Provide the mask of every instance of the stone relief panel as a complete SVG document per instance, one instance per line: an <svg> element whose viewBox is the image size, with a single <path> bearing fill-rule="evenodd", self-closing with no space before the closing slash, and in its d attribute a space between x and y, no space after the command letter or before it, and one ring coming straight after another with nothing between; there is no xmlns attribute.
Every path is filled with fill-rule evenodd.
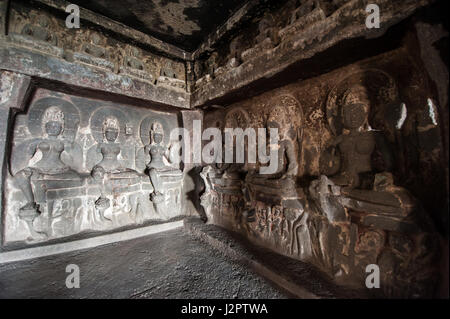
<svg viewBox="0 0 450 319"><path fill-rule="evenodd" d="M146 82L156 86L163 86L180 91L186 91L186 80L184 63L151 53L138 47L121 42L97 30L84 28L78 29L69 29L65 27L65 21L59 19L44 11L38 11L24 7L19 4L14 4L11 9L10 32L9 37L14 44L42 53L52 55L72 62L76 62L117 74L120 74Z"/></svg>
<svg viewBox="0 0 450 319"><path fill-rule="evenodd" d="M374 59L356 66L350 66L320 77L290 85L235 104L224 110L217 110L205 115L205 127L274 127L279 128L278 171L270 175L260 175L255 165L214 164L204 167L201 174L206 188L200 199L208 221L242 233L251 240L288 256L312 263L330 275L337 282L358 287L365 287L366 265L375 264L384 269L396 269L382 274L382 295L394 297L431 296L437 279L436 259L439 253L439 235L431 214L426 209L427 199L422 203L413 192L412 184L403 182L409 178L421 180L420 175L428 173L418 170L406 172L398 167L408 165L407 154L400 151L413 148L419 140L411 143L410 136L422 124L414 119L425 110L431 110L426 102L414 103L405 89L415 77L394 77L388 71L392 62L400 57L389 56L384 68L373 68L378 60ZM434 142L434 152L439 153L438 138ZM402 105L407 103L409 107L407 116ZM434 121L428 115L428 123Z"/></svg>
<svg viewBox="0 0 450 319"><path fill-rule="evenodd" d="M346 3L342 1L310 0L293 0L285 2L280 8L274 10L267 10L256 21L245 28L245 30L238 33L225 45L216 48L210 55L196 63L196 73L197 86L209 82L215 77L228 71L238 68L244 63L251 63L263 54L277 50L283 50L287 51L292 50L292 45L291 41L301 33L305 35L304 38L313 38L315 34L319 34L318 30L323 28L323 24L330 15ZM304 47L310 43L300 43Z"/></svg>
<svg viewBox="0 0 450 319"><path fill-rule="evenodd" d="M163 222L182 215L183 199L183 173L180 168L170 162L174 147L179 142L170 140L169 132L178 125L177 113L158 112L146 109L72 96L39 89L25 114L16 115L9 167L9 175L6 180L6 203L4 224L5 244L20 243L32 243L96 231L106 231L126 227L133 227L151 222Z"/></svg>

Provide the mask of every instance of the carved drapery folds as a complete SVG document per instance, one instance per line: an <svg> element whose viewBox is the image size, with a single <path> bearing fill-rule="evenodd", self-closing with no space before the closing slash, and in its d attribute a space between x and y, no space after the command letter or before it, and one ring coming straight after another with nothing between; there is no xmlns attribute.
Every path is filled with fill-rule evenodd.
<svg viewBox="0 0 450 319"><path fill-rule="evenodd" d="M223 114L205 117L205 127L217 126L212 120L225 116L225 123L229 118L241 119L241 128L253 127L278 128L280 133L278 170L274 174L261 175L254 165L228 165L224 170L217 164L205 167L201 175L205 183L205 191L201 197L201 203L210 222L241 232L252 240L289 256L315 264L339 282L364 287L367 265L376 264L383 269L381 278L384 295L395 297L430 296L436 279L436 270L433 266L438 248L438 238L428 213L410 191L395 182L400 179L396 168L401 157L389 143L400 138L396 122L402 115L394 106L401 103L396 82L385 72L374 68L354 73L348 72L345 77L327 78L335 83L324 93L317 91L313 98L322 97L315 105L306 99L302 101L312 106L306 109L301 100L310 98L312 88L307 84L298 91L284 87L282 94L265 93L261 97L238 103ZM392 117L384 116L391 111Z"/></svg>
<svg viewBox="0 0 450 319"><path fill-rule="evenodd" d="M82 232L111 230L122 227L141 224L151 221L166 221L182 214L182 199L183 171L173 168L174 175L167 180L169 173L163 166L164 174L156 174L159 179L156 183L152 171L145 169L158 160L148 139L151 132L150 122L159 124L159 129L168 132L177 126L177 114L138 109L128 106L126 113L121 110L121 106L51 92L39 89L27 112L16 116L8 176L6 180L7 191L4 229L5 243L25 242L29 243L74 235ZM158 147L165 150L178 142L169 140L168 136L158 141ZM162 203L156 204L150 196L156 192L163 195ZM150 157L146 152L150 144Z"/></svg>

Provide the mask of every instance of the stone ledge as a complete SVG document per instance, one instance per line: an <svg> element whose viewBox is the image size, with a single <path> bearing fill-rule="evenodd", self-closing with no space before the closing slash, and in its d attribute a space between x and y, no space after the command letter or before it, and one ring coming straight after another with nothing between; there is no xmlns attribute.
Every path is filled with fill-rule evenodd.
<svg viewBox="0 0 450 319"><path fill-rule="evenodd" d="M0 264L20 261L65 253L73 251L83 250L118 242L130 240L142 237L179 228L183 225L181 221L176 221L165 223L127 230L120 232L108 234L90 238L44 246L40 246L36 247L4 252L0 252Z"/></svg>
<svg viewBox="0 0 450 319"><path fill-rule="evenodd" d="M368 29L364 23L366 16L365 6L366 2L362 0L351 0L336 11L330 16L309 25L299 32L283 38L278 46L264 50L255 45L247 51L248 58L238 67L231 68L223 65L217 67L214 78L207 79L206 75L197 81L201 83L191 94L191 108L201 107L206 104L213 103L227 96L228 92L236 92L243 89L257 81L268 80L298 63L308 60L328 50L341 44L346 40L371 39L381 38L390 28L412 15L416 10L433 2L435 0L402 1L395 6L389 5L389 1L381 0L376 3L384 9L381 18L381 29ZM298 78L304 78L309 76L300 71ZM292 27L302 22L298 21ZM287 32L287 26L283 32Z"/></svg>
<svg viewBox="0 0 450 319"><path fill-rule="evenodd" d="M191 217L184 220L185 231L197 239L210 245L232 260L250 268L258 274L262 276L288 292L296 298L303 299L344 299L348 298L357 299L365 299L369 297L366 291L354 290L338 286L333 283L322 273L309 264L280 255L261 247L255 246L247 242L238 235L230 232L218 226L205 224L200 219Z"/></svg>
<svg viewBox="0 0 450 319"><path fill-rule="evenodd" d="M42 79L64 83L70 86L74 86L85 89L90 89L108 93L119 94L128 97L141 99L158 104L185 109L190 109L190 95L178 89L167 88L167 86L156 86L140 79L130 77L123 74L117 74L106 69L98 68L78 62L71 62L59 57L53 56L18 46L10 42L3 42L0 37L0 67L1 69Z"/></svg>

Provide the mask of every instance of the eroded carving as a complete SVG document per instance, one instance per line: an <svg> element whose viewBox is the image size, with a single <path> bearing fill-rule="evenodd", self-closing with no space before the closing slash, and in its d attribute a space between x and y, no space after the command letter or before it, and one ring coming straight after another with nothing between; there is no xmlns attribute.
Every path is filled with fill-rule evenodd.
<svg viewBox="0 0 450 319"><path fill-rule="evenodd" d="M63 111L57 106L50 106L44 112L42 118L42 125L44 133L44 138L33 141L28 147L29 154L33 158L40 152L41 158L34 163L24 169L19 171L15 176L16 183L22 191L26 199L26 204L19 209L19 216L26 221L32 233L36 235L38 232L35 231L33 224L34 220L41 214L40 207L37 201L41 205L45 204L46 200L41 193L47 189L56 189L64 187L63 183L82 185L81 176L62 161L62 154L65 149L65 143L61 140L61 136L64 129L65 117Z"/></svg>
<svg viewBox="0 0 450 319"><path fill-rule="evenodd" d="M340 172L338 176L333 177L333 181L339 185L348 185L355 187L360 186L360 173L372 172L371 163L371 156L375 148L375 138L373 132L369 131L368 119L369 109L368 95L366 89L361 86L355 86L345 91L341 108L342 127L346 132L332 139L330 152L335 153L338 146L340 153Z"/></svg>
<svg viewBox="0 0 450 319"><path fill-rule="evenodd" d="M76 30L66 28L65 21L47 12L31 10L18 4L11 9L11 20L10 27L11 33L9 37L12 45L17 45L43 53L55 56L70 62L75 62L102 69L115 74L121 74L127 77L141 80L154 85L159 85L180 91L186 91L184 63L161 56L157 56L134 45L126 44L110 37L95 29L83 29ZM130 85L127 81L123 81L124 86Z"/></svg>
<svg viewBox="0 0 450 319"><path fill-rule="evenodd" d="M258 34L255 38L253 47L247 50L242 53L242 60L246 61L252 58L260 52L263 52L271 49L277 46L280 42L280 38L278 34L278 29L277 22L274 17L274 16L270 14L266 14L258 23Z"/></svg>
<svg viewBox="0 0 450 319"><path fill-rule="evenodd" d="M10 166L11 176L6 182L8 190L7 203L5 211L5 242L34 242L69 236L86 231L104 231L131 225L137 225L150 221L164 221L182 214L182 189L183 173L178 169L175 184L173 180L165 181L166 176L155 175L161 180L149 179L137 162L137 151L144 148L144 144L136 138L134 128L147 111L129 107L126 115L114 106L105 106L93 101L49 92L44 90L38 90L36 98L26 115L17 115ZM170 204L155 209L149 195L155 192L152 183L162 187L161 191ZM176 117L172 114L152 113L170 129L176 126ZM151 161L156 167L159 160L157 152ZM78 110L75 103L83 107L83 115Z"/></svg>
<svg viewBox="0 0 450 319"><path fill-rule="evenodd" d="M305 112L298 101L289 94L276 95L272 100L267 92L255 105L244 101L245 109L238 103L227 112L224 126L245 128L254 127L279 128L280 141L276 146L279 157L276 173L267 175L256 174L258 165L214 164L203 169L201 176L206 184L201 199L208 221L242 233L252 240L289 256L313 263L343 284L365 285L365 267L370 264L398 270L384 273L381 280L383 296L399 297L431 295L433 284L436 280L436 269L432 266L437 254L438 241L433 223L416 198L404 187L395 185L395 178L391 172L378 170L390 165L373 165L374 160L385 161L390 156L380 143L394 134L389 126L376 123L377 131L372 129L371 120L379 120L381 112L398 102L396 85L386 73L376 70L369 70L355 74L350 74L325 93L317 92L323 96L322 102ZM216 119L222 115L211 116L206 117L206 127L214 127ZM305 172L320 172L321 176L305 176ZM320 158L315 167L308 167L315 158ZM309 97L309 86L305 95ZM326 112L320 108L326 105Z"/></svg>
<svg viewBox="0 0 450 319"><path fill-rule="evenodd" d="M174 155L171 151L176 149L176 144L168 145L169 138L165 140L165 134L162 122L155 120L151 123L149 134L150 140L150 144L145 146L145 153L150 155L150 160L146 165L150 180L153 187L153 191L150 197L156 208L159 213L167 212L169 208L175 213L181 209L182 184L183 174L176 164L171 162ZM148 123L144 120L143 124Z"/></svg>
<svg viewBox="0 0 450 319"><path fill-rule="evenodd" d="M52 23L50 18L44 15L39 15L32 17L31 23L24 26L22 30L21 34L31 37L44 42L47 42L55 46L57 45L57 38L54 33L49 32L51 23Z"/></svg>

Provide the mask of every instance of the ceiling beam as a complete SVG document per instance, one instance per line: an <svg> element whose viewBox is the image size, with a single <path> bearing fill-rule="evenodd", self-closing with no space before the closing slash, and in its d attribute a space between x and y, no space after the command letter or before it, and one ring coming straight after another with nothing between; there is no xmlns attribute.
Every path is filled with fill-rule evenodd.
<svg viewBox="0 0 450 319"><path fill-rule="evenodd" d="M266 2L269 0L250 0L241 7L230 16L225 23L224 23L211 33L203 43L199 47L199 48L192 53L192 60L197 60L204 52L211 51L213 46L228 32L234 29L246 16L250 11L258 5L264 2Z"/></svg>

